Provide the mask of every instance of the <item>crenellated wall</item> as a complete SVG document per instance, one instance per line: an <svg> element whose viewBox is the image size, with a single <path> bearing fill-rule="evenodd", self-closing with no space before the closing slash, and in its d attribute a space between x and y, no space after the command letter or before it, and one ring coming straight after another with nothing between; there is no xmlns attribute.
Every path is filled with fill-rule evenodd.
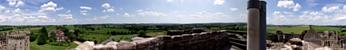
<svg viewBox="0 0 346 50"><path fill-rule="evenodd" d="M30 35L29 37L30 32L26 31L10 31L8 32L1 32L0 35L1 33L0 37L1 35L0 39L1 47L0 45L0 50L30 50L29 47L30 40L29 42Z"/></svg>
<svg viewBox="0 0 346 50"><path fill-rule="evenodd" d="M107 44L102 47L100 47L100 45L93 46L93 50L224 50L228 49L229 50L228 45L230 45L228 42L226 33L222 32L204 32L200 33L197 33L187 34L168 36L162 36L150 38L146 38L134 40L130 42L116 42L116 45L109 45ZM83 48L82 46L86 46L84 45L80 45L74 50L79 50ZM115 46L117 47L114 47Z"/></svg>
<svg viewBox="0 0 346 50"><path fill-rule="evenodd" d="M229 41L225 38L228 36L224 33L220 32L204 32L200 33L186 34L173 36L165 37L161 37L164 39L162 39L164 43L163 43L161 48L159 49L162 50L221 50L225 47L223 46L230 45L226 43Z"/></svg>
<svg viewBox="0 0 346 50"><path fill-rule="evenodd" d="M6 34L4 33L0 33L0 50L6 50L6 47L5 47L7 43L6 40Z"/></svg>

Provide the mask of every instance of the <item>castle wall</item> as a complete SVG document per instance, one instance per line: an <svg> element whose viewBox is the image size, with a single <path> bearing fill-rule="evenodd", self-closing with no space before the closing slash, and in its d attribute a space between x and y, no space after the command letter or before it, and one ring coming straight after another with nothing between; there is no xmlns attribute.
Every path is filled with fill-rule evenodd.
<svg viewBox="0 0 346 50"><path fill-rule="evenodd" d="M226 45L230 45L228 43L227 36L225 33L219 32L204 32L200 33L196 33L188 34L178 35L168 36L156 37L148 39L147 40L149 41L142 40L136 41L136 40L131 42L125 43L119 43L116 48L104 47L106 48L94 48L94 50L220 50L225 49ZM227 49L229 49L228 47Z"/></svg>
<svg viewBox="0 0 346 50"><path fill-rule="evenodd" d="M1 44L0 45L3 45L0 49L5 50L30 50L29 47L29 43L30 43L29 39L30 35L29 37L29 32L23 31L16 31L12 32L1 32L2 34L6 34L4 35L0 35L1 36L0 39L1 42L0 43L3 43Z"/></svg>
<svg viewBox="0 0 346 50"><path fill-rule="evenodd" d="M0 50L6 50L6 47L5 47L7 43L6 40L6 34L4 33L0 33Z"/></svg>
<svg viewBox="0 0 346 50"><path fill-rule="evenodd" d="M203 32L205 33L188 34L184 34L179 36L163 37L163 39L164 43L163 43L161 48L159 49L162 50L221 50L221 49L225 47L222 47L228 45L227 42L226 38L227 36L223 33L216 32L212 33L207 33Z"/></svg>

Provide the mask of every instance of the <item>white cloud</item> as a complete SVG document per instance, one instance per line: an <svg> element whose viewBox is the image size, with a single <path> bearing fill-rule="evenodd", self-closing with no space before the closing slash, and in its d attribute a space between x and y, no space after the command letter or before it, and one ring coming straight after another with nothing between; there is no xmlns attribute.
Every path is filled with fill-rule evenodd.
<svg viewBox="0 0 346 50"><path fill-rule="evenodd" d="M21 9L20 8L16 8L16 9L12 11L15 13L20 13L21 11Z"/></svg>
<svg viewBox="0 0 346 50"><path fill-rule="evenodd" d="M102 7L105 8L112 8L109 3L106 3L102 4Z"/></svg>
<svg viewBox="0 0 346 50"><path fill-rule="evenodd" d="M337 17L332 20L335 20L337 21L342 20L346 20L346 16L341 16L343 17Z"/></svg>
<svg viewBox="0 0 346 50"><path fill-rule="evenodd" d="M127 13L126 11L123 15L125 17L134 17L135 15Z"/></svg>
<svg viewBox="0 0 346 50"><path fill-rule="evenodd" d="M51 24L61 22L63 22L75 20L72 16L72 14L71 13L59 14L53 15L48 13L44 13L42 12L56 11L64 9L65 8L60 7L60 9L57 4L53 2L49 1L51 2L44 3L46 4L41 5L40 9L37 11L32 11L27 9L16 7L15 7L11 9L5 7L0 5L0 12L1 10L0 17L0 23L4 24L17 25L29 25L27 24L31 25L44 24ZM22 4L20 2L18 3L10 3L15 5L12 6L15 6L16 4L20 4L18 5ZM60 16L62 17L59 17Z"/></svg>
<svg viewBox="0 0 346 50"><path fill-rule="evenodd" d="M172 2L174 0L167 0L167 2Z"/></svg>
<svg viewBox="0 0 346 50"><path fill-rule="evenodd" d="M152 17L163 17L168 15L166 14L161 12L155 11L147 11L139 10L137 11L139 16Z"/></svg>
<svg viewBox="0 0 346 50"><path fill-rule="evenodd" d="M45 22L55 22L55 19L48 17L45 15L34 13L16 13L18 14L5 15L1 15L0 18L1 22L7 22L19 24L30 23Z"/></svg>
<svg viewBox="0 0 346 50"><path fill-rule="evenodd" d="M34 21L41 22L54 22L55 20L54 18L52 21L52 18L50 18L44 15L40 16L36 16L38 17L34 18Z"/></svg>
<svg viewBox="0 0 346 50"><path fill-rule="evenodd" d="M92 11L92 8L87 6L80 6L80 10L81 8L80 13L83 15L87 15L87 14L91 9Z"/></svg>
<svg viewBox="0 0 346 50"><path fill-rule="evenodd" d="M25 11L19 8L15 8L9 9L11 8L6 8L2 10L0 10L0 14L1 13L0 15L4 15L12 14L21 13L25 13L22 11Z"/></svg>
<svg viewBox="0 0 346 50"><path fill-rule="evenodd" d="M322 9L322 11L327 12L333 12L339 9L339 6L324 6Z"/></svg>
<svg viewBox="0 0 346 50"><path fill-rule="evenodd" d="M269 17L267 18L271 20L268 20L269 25L270 24L285 25L298 25L296 24L301 25L301 24L306 25L312 25L310 24L317 25L344 25L344 23L339 23L342 22L346 22L346 15L342 14L328 14L324 13L321 11L304 11L300 13L295 12L279 11L275 11L273 12L271 17ZM296 13L298 14L295 14Z"/></svg>
<svg viewBox="0 0 346 50"><path fill-rule="evenodd" d="M49 16L43 15L36 15L28 16L24 15L22 16L27 16L22 19L24 20L19 22L55 22L56 20L56 19L48 17Z"/></svg>
<svg viewBox="0 0 346 50"><path fill-rule="evenodd" d="M236 11L240 9L236 8L231 8L228 10L232 11Z"/></svg>
<svg viewBox="0 0 346 50"><path fill-rule="evenodd" d="M314 7L315 6L320 5L317 0L305 0L308 6Z"/></svg>
<svg viewBox="0 0 346 50"><path fill-rule="evenodd" d="M294 11L298 11L301 7L301 5L297 3L296 3L292 0L279 0L277 5L278 7L292 9Z"/></svg>
<svg viewBox="0 0 346 50"><path fill-rule="evenodd" d="M1 11L6 9L7 8L1 5L0 6L0 11Z"/></svg>
<svg viewBox="0 0 346 50"><path fill-rule="evenodd" d="M95 20L99 21L102 20L101 24L102 22L106 22L105 23L112 21L112 22L117 21L119 21L119 23L204 23L221 22L245 22L246 20L245 16L243 17L235 15L235 16L230 15L226 14L223 12L204 11L191 12L181 11L166 12L151 10L141 10L141 9L134 12L129 13L125 12L118 15L122 16L124 17L113 17L109 15L101 16L97 16L93 18L89 19L93 21L90 22L94 22ZM95 23L99 23L101 22L97 22ZM132 21L129 21L130 20Z"/></svg>
<svg viewBox="0 0 346 50"><path fill-rule="evenodd" d="M1 5L0 6L0 13L7 13L9 12L5 12L8 11L7 8Z"/></svg>
<svg viewBox="0 0 346 50"><path fill-rule="evenodd" d="M91 9L93 8L86 6L81 6L80 9L92 10Z"/></svg>
<svg viewBox="0 0 346 50"><path fill-rule="evenodd" d="M104 8L103 12L114 12L114 10L112 6L108 3L105 3L100 6Z"/></svg>
<svg viewBox="0 0 346 50"><path fill-rule="evenodd" d="M53 12L64 9L62 7L60 8L56 8L59 6L57 4L51 1L45 4L41 5L39 12L49 12L53 11Z"/></svg>
<svg viewBox="0 0 346 50"><path fill-rule="evenodd" d="M174 16L170 18L173 18L179 22L184 23L203 23L218 22L245 22L246 20L246 18L245 17L237 16L233 16L226 14L223 12L217 12L203 11L199 11L201 12L197 12L185 14L186 13L182 14L177 14L179 15L174 14L168 15L170 16Z"/></svg>
<svg viewBox="0 0 346 50"><path fill-rule="evenodd" d="M102 20L109 19L111 17L108 15L104 16L100 16L92 18L92 20L97 20L95 21Z"/></svg>
<svg viewBox="0 0 346 50"><path fill-rule="evenodd" d="M17 7L24 5L24 2L21 0L6 0L8 1L8 5L12 6Z"/></svg>
<svg viewBox="0 0 346 50"><path fill-rule="evenodd" d="M36 12L23 11L23 10L19 8L14 8L16 9L5 9L5 13L1 13L0 16L0 22L4 24L17 24L15 25L22 24L28 24L39 23L50 22L54 22L57 20L53 18L46 16L49 14Z"/></svg>
<svg viewBox="0 0 346 50"><path fill-rule="evenodd" d="M80 11L82 12L79 14L85 15L89 15L85 12L87 11Z"/></svg>
<svg viewBox="0 0 346 50"><path fill-rule="evenodd" d="M61 21L66 22L76 21L76 19L74 19L72 13L71 15L70 11L68 11L62 14L58 14L58 16L62 17Z"/></svg>
<svg viewBox="0 0 346 50"><path fill-rule="evenodd" d="M223 5L225 1L223 0L215 0L214 3L216 5Z"/></svg>
<svg viewBox="0 0 346 50"><path fill-rule="evenodd" d="M9 17L8 17L1 15L0 16L0 22L4 22L7 21Z"/></svg>
<svg viewBox="0 0 346 50"><path fill-rule="evenodd" d="M24 5L24 2L22 1L18 1L16 5L14 6L17 7Z"/></svg>
<svg viewBox="0 0 346 50"><path fill-rule="evenodd" d="M59 10L65 9L62 7L60 7L55 9L58 11Z"/></svg>

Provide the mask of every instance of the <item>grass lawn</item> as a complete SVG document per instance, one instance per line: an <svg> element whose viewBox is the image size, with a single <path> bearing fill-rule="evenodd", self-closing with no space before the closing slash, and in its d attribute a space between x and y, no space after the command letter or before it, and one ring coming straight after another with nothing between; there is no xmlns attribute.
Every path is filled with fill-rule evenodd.
<svg viewBox="0 0 346 50"><path fill-rule="evenodd" d="M107 39L109 39L107 38L111 36L112 35L100 34L80 34L80 36L81 38L86 40L89 41L94 41L95 43L99 43Z"/></svg>
<svg viewBox="0 0 346 50"><path fill-rule="evenodd" d="M47 44L43 45L37 45L37 42L35 41L33 42L31 42L30 45L30 50L69 50L74 48L78 45L77 44L71 43L71 45L69 46L56 46Z"/></svg>
<svg viewBox="0 0 346 50"><path fill-rule="evenodd" d="M270 27L267 27L268 34L269 33L277 33L275 32L279 30L285 33L292 33L293 32L295 34L300 34L305 30L309 30L309 27L307 26L296 26L292 27L278 26L274 26Z"/></svg>
<svg viewBox="0 0 346 50"><path fill-rule="evenodd" d="M152 37L162 35L166 35L166 31L161 31L163 32L150 32L146 33L147 36L151 36Z"/></svg>
<svg viewBox="0 0 346 50"><path fill-rule="evenodd" d="M320 26L315 26L312 28L318 32L329 31L341 31L341 29L336 27L332 27Z"/></svg>
<svg viewBox="0 0 346 50"><path fill-rule="evenodd" d="M126 41L130 41L132 37L133 38L135 36L131 35L115 35L110 37L113 39L111 40L116 41L125 40Z"/></svg>
<svg viewBox="0 0 346 50"><path fill-rule="evenodd" d="M290 34L291 33L296 34L300 34L305 30L309 30L309 27L307 26L270 26L272 27L267 27L268 34L269 33L276 33L277 30L280 30L285 33L289 33ZM321 26L312 26L313 29L318 32L329 31L339 31L342 29L335 27Z"/></svg>

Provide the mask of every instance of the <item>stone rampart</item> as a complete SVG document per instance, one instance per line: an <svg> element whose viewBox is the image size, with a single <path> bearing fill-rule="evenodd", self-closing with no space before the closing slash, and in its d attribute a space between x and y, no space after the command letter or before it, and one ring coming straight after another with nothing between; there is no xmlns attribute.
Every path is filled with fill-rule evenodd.
<svg viewBox="0 0 346 50"><path fill-rule="evenodd" d="M30 50L29 47L29 42L30 44L29 38L30 32L26 31L9 31L7 32L1 32L0 35L1 33L0 37L1 35L0 40L0 50Z"/></svg>
<svg viewBox="0 0 346 50"><path fill-rule="evenodd" d="M94 44L86 44L93 48L92 50L221 50L228 49L230 48L225 48L227 44L229 46L226 33L222 32L203 32L201 33L184 34L180 35L164 36L163 36L148 38L142 38L134 39L133 41L129 42L109 42L107 43L112 43L116 45L106 44L102 45L97 45L91 46ZM82 50L85 46L84 44L80 44L75 50ZM114 47L115 46L117 47Z"/></svg>

